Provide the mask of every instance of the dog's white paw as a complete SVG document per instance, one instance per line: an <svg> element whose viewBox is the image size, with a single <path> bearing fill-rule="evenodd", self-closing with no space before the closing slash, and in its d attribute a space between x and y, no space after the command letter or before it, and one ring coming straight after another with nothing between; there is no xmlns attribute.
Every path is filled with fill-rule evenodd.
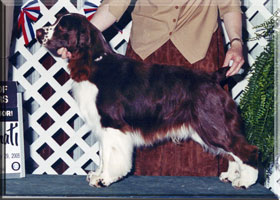
<svg viewBox="0 0 280 200"><path fill-rule="evenodd" d="M119 180L121 178L114 178L107 176L103 174L100 174L100 175L95 172L89 172L87 176L87 181L88 181L90 186L95 187L106 187Z"/></svg>
<svg viewBox="0 0 280 200"><path fill-rule="evenodd" d="M219 179L223 182L232 182L236 179L240 178L240 176L241 176L239 167L238 163L230 161L229 163L229 167L227 172L222 172L219 177Z"/></svg>
<svg viewBox="0 0 280 200"><path fill-rule="evenodd" d="M248 188L253 184L252 181L249 180L241 177L242 178L238 178L233 181L232 182L232 186L238 189L246 189Z"/></svg>
<svg viewBox="0 0 280 200"><path fill-rule="evenodd" d="M102 177L98 177L92 176L89 181L89 185L93 187L106 187L110 185L113 181L107 179Z"/></svg>
<svg viewBox="0 0 280 200"><path fill-rule="evenodd" d="M234 172L236 173L223 172L220 174L219 179L223 182L227 183L228 182L232 182L236 179L240 177L240 175L238 171Z"/></svg>
<svg viewBox="0 0 280 200"><path fill-rule="evenodd" d="M91 177L96 177L100 175L100 172L98 171L90 171L87 175L86 179L88 183L89 182L90 182Z"/></svg>
<svg viewBox="0 0 280 200"><path fill-rule="evenodd" d="M252 185L256 183L258 178L258 170L248 165L244 164L242 164L240 178L238 178L233 181L232 182L232 186L238 188L242 188L246 189L250 187Z"/></svg>
<svg viewBox="0 0 280 200"><path fill-rule="evenodd" d="M219 179L223 182L232 182L237 179L240 178L240 172L237 170L233 171L227 172L222 172L219 177Z"/></svg>

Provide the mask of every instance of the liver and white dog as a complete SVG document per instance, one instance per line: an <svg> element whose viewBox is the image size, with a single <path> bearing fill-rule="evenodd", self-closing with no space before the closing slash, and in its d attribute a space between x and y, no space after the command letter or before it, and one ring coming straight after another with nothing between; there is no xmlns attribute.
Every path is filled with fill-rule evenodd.
<svg viewBox="0 0 280 200"><path fill-rule="evenodd" d="M83 118L100 140L100 153L101 161L98 171L88 173L87 179L90 185L98 187L110 185L128 174L132 167L132 154L135 146L150 145L163 140L171 139L176 141L191 139L202 145L204 149L215 154L223 154L229 161L229 167L227 172L221 173L220 180L227 182L231 182L234 187L242 187L247 188L256 182L258 177L257 163L258 151L256 147L248 144L241 132L241 124L235 103L227 92L220 86L220 82L226 79L225 75L228 68L222 68L216 72L211 74L178 66L170 66L155 64L148 65L114 53L104 39L101 33L84 16L77 14L67 14L58 19L54 25L37 30L37 40L56 56L57 48L66 47L72 55L68 66L73 83L73 94L79 106Z"/></svg>

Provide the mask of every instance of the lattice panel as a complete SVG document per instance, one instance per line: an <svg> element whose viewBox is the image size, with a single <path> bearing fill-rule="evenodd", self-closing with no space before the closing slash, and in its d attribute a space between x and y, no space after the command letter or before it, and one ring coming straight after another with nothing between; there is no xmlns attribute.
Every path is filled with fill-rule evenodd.
<svg viewBox="0 0 280 200"><path fill-rule="evenodd" d="M27 47L24 46L23 37L19 37L16 42L15 54L12 56L13 72L13 80L18 81L24 91L23 95L25 116L25 137L27 152L27 172L35 174L73 174L84 175L89 168L94 170L99 163L98 150L98 145L94 137L94 134L90 134L90 130L84 123L79 114L77 106L71 95L71 86L72 82L69 78L67 64L63 59L53 56L37 43ZM254 36L253 26L260 23L271 16L271 0L249 0L244 2L244 6L246 17L246 23L244 28L249 36ZM78 0L78 9L68 0L59 0L49 10L44 4L40 3L42 16L34 25L35 29L40 28L47 24L53 24L56 20L56 15L60 12L74 12L83 14L82 7L84 0ZM130 31L131 23L129 23L123 31L123 33L119 32L109 43L117 51L124 54ZM267 43L264 39L258 41L248 42L248 57L249 65L253 63L255 58ZM247 83L247 79L236 85L233 89L233 96L237 98ZM99 5L99 0L92 0L95 4Z"/></svg>
<svg viewBox="0 0 280 200"><path fill-rule="evenodd" d="M77 106L71 95L71 88L72 80L69 79L67 64L63 59L53 56L43 47L36 43L28 47L24 46L23 36L16 40L15 54L12 56L13 72L13 80L18 81L20 85L24 90L24 108L26 117L25 130L25 139L29 149L28 151L30 156L27 160L27 167L35 169L26 169L35 174L86 174L86 170L91 169L95 169L99 163L98 150L98 146L93 135L80 117ZM83 14L82 6L79 10L68 0L60 0L49 9L41 2L40 7L42 16L34 25L35 30L49 24L53 24L56 20L56 15L61 12L73 12ZM123 40L127 41L129 36L129 26L123 32L118 34L110 43L113 47L118 46ZM99 0L93 3L99 5Z"/></svg>
<svg viewBox="0 0 280 200"><path fill-rule="evenodd" d="M244 16L245 18L243 24L243 35L245 42L247 38L251 38L255 36L255 29L252 28L257 25L258 25L264 21L272 16L273 10L273 1L271 0L244 0L242 4L242 8L245 15ZM261 53L268 42L263 38L259 39L261 40L255 41L250 41L244 44L247 46L247 61L250 66L254 63L257 56ZM245 87L247 86L250 75L248 75L244 80L237 83L235 87L232 90L232 95L233 97L236 101L238 103L240 99L239 99Z"/></svg>

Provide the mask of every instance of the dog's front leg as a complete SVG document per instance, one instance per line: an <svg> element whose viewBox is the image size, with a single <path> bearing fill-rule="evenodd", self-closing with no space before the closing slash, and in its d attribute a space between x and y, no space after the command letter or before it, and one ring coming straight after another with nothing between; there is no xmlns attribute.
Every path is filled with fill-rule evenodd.
<svg viewBox="0 0 280 200"><path fill-rule="evenodd" d="M86 179L89 183L90 181L92 176L93 177L98 177L100 176L102 171L103 171L103 165L102 156L103 158L102 153L102 148L100 142L98 142L99 144L99 159L100 157L99 161L100 159L99 165L96 171L90 171L87 175Z"/></svg>
<svg viewBox="0 0 280 200"><path fill-rule="evenodd" d="M102 134L100 138L100 167L97 172L90 172L88 176L89 185L97 187L109 186L112 183L117 181L129 173L131 169L132 165L133 142L130 134L126 134L116 129L110 128L106 128Z"/></svg>

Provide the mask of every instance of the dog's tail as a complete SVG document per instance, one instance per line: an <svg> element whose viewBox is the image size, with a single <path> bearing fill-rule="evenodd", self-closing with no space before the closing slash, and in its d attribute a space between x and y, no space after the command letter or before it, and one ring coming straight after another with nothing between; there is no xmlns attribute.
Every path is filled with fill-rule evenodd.
<svg viewBox="0 0 280 200"><path fill-rule="evenodd" d="M220 68L216 71L212 73L212 76L213 80L214 80L222 85L223 85L225 81L226 81L228 77L226 75L227 71L231 68L229 67L222 67Z"/></svg>

